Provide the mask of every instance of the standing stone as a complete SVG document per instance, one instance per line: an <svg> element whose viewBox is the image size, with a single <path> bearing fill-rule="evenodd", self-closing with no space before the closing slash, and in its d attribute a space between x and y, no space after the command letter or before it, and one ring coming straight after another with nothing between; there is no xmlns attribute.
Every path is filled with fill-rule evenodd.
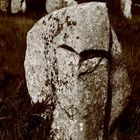
<svg viewBox="0 0 140 140"><path fill-rule="evenodd" d="M95 3L89 3L66 8L56 11L44 17L39 21L35 25L28 33L27 40L27 46L25 62L24 63L28 90L33 102L41 102L51 95L53 96L53 100L49 101L55 105L55 109L53 113L54 119L52 126L52 136L54 140L90 140L103 139L104 130L113 123L115 119L125 106L125 101L129 94L130 89L127 74L124 66L121 47L114 32L110 27L107 9L104 3ZM109 121L105 124L105 120L109 114ZM117 73L123 72L123 74L118 76ZM110 111L105 111L108 107ZM125 81L121 84L123 78Z"/></svg>
<svg viewBox="0 0 140 140"><path fill-rule="evenodd" d="M0 0L0 11L5 12L9 11L8 10L9 5L9 1L7 0Z"/></svg>
<svg viewBox="0 0 140 140"><path fill-rule="evenodd" d="M120 4L121 10L122 12L124 17L128 19L131 19L132 16L131 11L132 1L130 0L120 0Z"/></svg>
<svg viewBox="0 0 140 140"><path fill-rule="evenodd" d="M78 3L74 0L46 0L46 11L49 13L54 12L52 11L58 10L65 7L77 4Z"/></svg>
<svg viewBox="0 0 140 140"><path fill-rule="evenodd" d="M26 9L26 5L25 0L11 0L11 13L16 14L14 13L18 13L22 11L25 12Z"/></svg>
<svg viewBox="0 0 140 140"><path fill-rule="evenodd" d="M24 14L26 11L26 0L23 0L21 7L21 10Z"/></svg>

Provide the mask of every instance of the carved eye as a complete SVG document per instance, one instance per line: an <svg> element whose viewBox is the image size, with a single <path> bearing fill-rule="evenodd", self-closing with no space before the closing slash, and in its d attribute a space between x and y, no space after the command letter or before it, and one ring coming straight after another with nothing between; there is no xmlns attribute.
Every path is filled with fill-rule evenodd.
<svg viewBox="0 0 140 140"><path fill-rule="evenodd" d="M80 62L81 61L80 63L84 62L83 61L97 57L105 58L109 59L110 55L110 53L106 51L102 50L86 50L84 51L79 54L81 58Z"/></svg>

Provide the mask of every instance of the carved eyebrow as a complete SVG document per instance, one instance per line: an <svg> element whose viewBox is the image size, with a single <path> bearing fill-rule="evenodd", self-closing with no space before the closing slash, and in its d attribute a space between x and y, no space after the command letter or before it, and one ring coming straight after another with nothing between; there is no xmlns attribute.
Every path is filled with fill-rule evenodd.
<svg viewBox="0 0 140 140"><path fill-rule="evenodd" d="M71 47L63 44L64 45L60 45L59 47L70 51L73 52L81 57L81 61L85 61L85 60L94 58L95 57L100 57L109 59L110 57L110 53L104 50L85 50L79 54Z"/></svg>
<svg viewBox="0 0 140 140"><path fill-rule="evenodd" d="M77 54L78 55L79 55L72 47L68 46L63 44L64 45L60 45L59 48L62 48L68 50Z"/></svg>

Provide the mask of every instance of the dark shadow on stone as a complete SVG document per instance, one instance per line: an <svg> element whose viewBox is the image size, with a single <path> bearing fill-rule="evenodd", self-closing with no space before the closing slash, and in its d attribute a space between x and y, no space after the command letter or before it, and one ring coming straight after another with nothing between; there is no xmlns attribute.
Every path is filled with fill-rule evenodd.
<svg viewBox="0 0 140 140"><path fill-rule="evenodd" d="M109 136L109 124L111 112L112 100L112 95L111 80L110 82L111 76L112 62L112 58L110 52L110 51L112 47L113 42L112 41L112 35L111 30L110 28L110 33L109 46L109 50L108 54L109 52L108 61L108 85L107 96L107 100L105 108L104 124L103 133L103 138L104 140L108 140Z"/></svg>

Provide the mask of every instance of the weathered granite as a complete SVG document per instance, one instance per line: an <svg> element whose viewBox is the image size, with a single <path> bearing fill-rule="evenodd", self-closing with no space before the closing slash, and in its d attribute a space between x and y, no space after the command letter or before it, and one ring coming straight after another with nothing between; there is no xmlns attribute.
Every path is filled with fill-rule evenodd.
<svg viewBox="0 0 140 140"><path fill-rule="evenodd" d="M53 95L53 104L55 105L54 116L54 120L52 126L52 133L51 137L56 140L85 140L102 139L103 137L104 130L113 123L115 119L123 109L125 106L126 99L129 95L130 91L129 82L124 65L121 47L114 32L110 27L108 15L108 11L104 3L88 3L61 9L50 14L44 17L39 21L35 25L28 33L27 38L27 46L25 62L24 63L28 90L33 102L45 100L49 95ZM107 124L104 119L108 119ZM109 115L109 118L105 117Z"/></svg>

